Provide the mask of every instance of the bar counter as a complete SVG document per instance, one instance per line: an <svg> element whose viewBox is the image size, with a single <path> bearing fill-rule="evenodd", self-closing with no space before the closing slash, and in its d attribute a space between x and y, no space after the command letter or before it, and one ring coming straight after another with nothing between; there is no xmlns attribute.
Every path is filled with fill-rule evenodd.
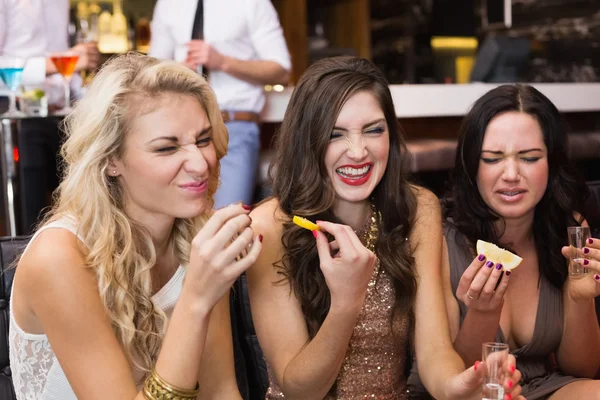
<svg viewBox="0 0 600 400"><path fill-rule="evenodd" d="M498 84L474 83L470 84L436 84L390 85L390 90L394 101L397 117L402 118L445 117L456 117L463 116L477 99L490 90L498 86ZM533 83L532 85L549 98L557 107L563 113L600 111L600 83ZM282 121L288 103L293 89L289 87L280 92L273 91L267 92L267 101L262 114L263 121L269 123L277 123Z"/></svg>

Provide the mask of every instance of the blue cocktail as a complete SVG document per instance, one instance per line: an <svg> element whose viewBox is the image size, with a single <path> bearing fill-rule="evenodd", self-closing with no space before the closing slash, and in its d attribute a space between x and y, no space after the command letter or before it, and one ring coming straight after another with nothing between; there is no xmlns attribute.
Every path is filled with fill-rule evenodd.
<svg viewBox="0 0 600 400"><path fill-rule="evenodd" d="M8 111L0 116L1 117L17 117L26 115L22 112L17 110L16 105L16 93L19 88L23 71L26 63L26 58L3 56L0 59L0 78L11 91L11 93Z"/></svg>
<svg viewBox="0 0 600 400"><path fill-rule="evenodd" d="M20 84L22 75L24 68L0 68L0 78L12 91L16 91Z"/></svg>

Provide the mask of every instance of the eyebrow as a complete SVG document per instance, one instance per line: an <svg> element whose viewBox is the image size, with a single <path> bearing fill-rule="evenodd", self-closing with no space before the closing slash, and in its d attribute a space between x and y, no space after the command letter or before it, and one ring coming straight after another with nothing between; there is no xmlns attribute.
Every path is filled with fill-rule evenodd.
<svg viewBox="0 0 600 400"><path fill-rule="evenodd" d="M151 143L160 140L165 140L173 142L177 142L179 137L175 136L162 136L153 139L147 143ZM196 136L202 136L210 132L213 126L209 126L198 133Z"/></svg>
<svg viewBox="0 0 600 400"><path fill-rule="evenodd" d="M530 148L532 149L527 149L519 151L517 154L522 154L536 151L543 152L543 150L539 148ZM483 150L480 152L485 153L490 153L500 155L504 154L504 152L495 150Z"/></svg>
<svg viewBox="0 0 600 400"><path fill-rule="evenodd" d="M362 129L364 129L371 126L381 122L385 122L386 121L385 118L381 118L367 123L362 126ZM348 129L342 127L336 126L334 126L334 130L348 131Z"/></svg>

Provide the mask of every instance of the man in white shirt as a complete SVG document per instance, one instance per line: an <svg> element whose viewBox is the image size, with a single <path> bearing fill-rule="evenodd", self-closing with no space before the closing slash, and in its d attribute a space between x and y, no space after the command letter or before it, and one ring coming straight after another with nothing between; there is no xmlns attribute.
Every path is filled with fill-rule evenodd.
<svg viewBox="0 0 600 400"><path fill-rule="evenodd" d="M48 93L50 102L56 101L56 107L61 107L64 102L64 91L62 87L62 79L51 60L46 57L47 53L69 50L68 35L69 13L69 0L0 0L0 55L28 58L23 75L23 85L42 87L52 90ZM21 197L23 201L23 224L26 231L35 224L42 209L49 205L49 195L58 185L56 164L60 142L57 118L22 120L19 137L21 188ZM76 44L72 49L80 55L76 70L92 70L97 67L99 60L99 53L95 43ZM72 91L75 98L81 91L81 79L79 75L74 75L71 83Z"/></svg>
<svg viewBox="0 0 600 400"><path fill-rule="evenodd" d="M149 55L159 58L180 61L193 70L208 69L210 85L215 92L229 132L229 142L228 153L221 162L220 186L215 197L215 208L239 201L252 204L260 146L259 121L258 116L265 103L263 88L265 84L287 84L291 67L290 57L276 11L269 0L204 0L202 4L204 13L202 39L191 40L194 22L199 0L158 0L155 7L152 25L152 36Z"/></svg>

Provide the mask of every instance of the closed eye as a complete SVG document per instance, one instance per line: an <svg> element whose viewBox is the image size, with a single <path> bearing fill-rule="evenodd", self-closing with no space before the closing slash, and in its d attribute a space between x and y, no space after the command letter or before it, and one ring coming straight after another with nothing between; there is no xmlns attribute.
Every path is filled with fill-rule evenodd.
<svg viewBox="0 0 600 400"><path fill-rule="evenodd" d="M522 160L528 163L534 163L541 159L539 158L541 157L523 157Z"/></svg>
<svg viewBox="0 0 600 400"><path fill-rule="evenodd" d="M365 132L367 134L381 134L385 132L384 128L380 127L376 127L376 128L371 129Z"/></svg>
<svg viewBox="0 0 600 400"><path fill-rule="evenodd" d="M178 147L176 146L168 146L170 147L165 147L157 149L156 151L160 153L166 153L171 152L177 150Z"/></svg>
<svg viewBox="0 0 600 400"><path fill-rule="evenodd" d="M343 134L339 132L333 131L335 132L332 132L330 136L330 140L338 138L342 136L343 136Z"/></svg>
<svg viewBox="0 0 600 400"><path fill-rule="evenodd" d="M493 164L498 162L502 159L500 158L483 158L482 156L481 160L485 163L489 164Z"/></svg>
<svg viewBox="0 0 600 400"><path fill-rule="evenodd" d="M197 146L200 147L204 147L208 145L212 140L212 136L209 136L198 140L196 143Z"/></svg>

